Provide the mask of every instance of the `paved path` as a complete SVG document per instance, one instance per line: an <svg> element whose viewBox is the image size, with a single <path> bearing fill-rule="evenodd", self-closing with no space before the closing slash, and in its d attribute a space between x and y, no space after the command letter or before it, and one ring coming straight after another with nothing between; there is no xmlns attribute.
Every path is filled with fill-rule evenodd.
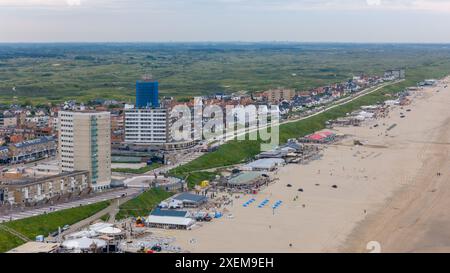
<svg viewBox="0 0 450 273"><path fill-rule="evenodd" d="M167 165L161 167L148 172L144 175L151 175L155 173L166 173L171 170L175 168L186 164L200 157L206 153L202 152L192 152L194 153L190 153L186 156L182 158L175 164L167 166Z"/></svg>
<svg viewBox="0 0 450 273"><path fill-rule="evenodd" d="M9 233L14 236L18 237L19 238L25 242L31 241L30 240L30 239L24 235L20 233L15 230L1 224L0 225L0 229L5 231Z"/></svg>
<svg viewBox="0 0 450 273"><path fill-rule="evenodd" d="M109 214L110 215L110 221L112 216L112 222L114 222L115 216L118 213L120 205L132 199L137 195L135 194L132 195L130 195L112 200L111 205L106 208L87 218L70 226L70 228L66 230L61 233L60 238L62 238L66 235L79 231L86 227L90 225L94 222L98 220L105 215Z"/></svg>
<svg viewBox="0 0 450 273"><path fill-rule="evenodd" d="M292 123L297 122L308 119L321 114L335 108L340 106L345 105L358 99L362 97L378 91L385 87L405 81L403 80L405 79L396 81L385 83L377 87L372 87L360 92L356 96L348 97L343 98L333 102L327 107L321 110L304 117L288 120L281 122L280 121L280 125ZM234 136L237 137L242 136L251 132L254 132L263 129L267 128L271 125L269 124L264 127L252 129L246 132L244 128L240 131L244 130L243 132L239 132ZM228 134L225 138L233 137L233 135ZM210 142L215 141L214 139Z"/></svg>
<svg viewBox="0 0 450 273"><path fill-rule="evenodd" d="M50 210L50 207L41 208L28 210L23 212L17 212L10 214L0 215L0 223L5 222L12 220L17 220L27 218L52 212L77 207L81 205L87 205L104 201L115 199L122 196L124 193L128 196L132 196L140 192L140 189L132 188L129 188L113 191L112 191L89 198L69 202L51 206L52 210Z"/></svg>

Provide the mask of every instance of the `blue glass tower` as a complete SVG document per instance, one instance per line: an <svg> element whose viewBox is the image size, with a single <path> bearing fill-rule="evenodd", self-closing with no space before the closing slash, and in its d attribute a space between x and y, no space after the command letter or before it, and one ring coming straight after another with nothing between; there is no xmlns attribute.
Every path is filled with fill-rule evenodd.
<svg viewBox="0 0 450 273"><path fill-rule="evenodd" d="M158 82L156 81L137 81L136 84L136 107L139 108L150 108L159 107L159 99Z"/></svg>

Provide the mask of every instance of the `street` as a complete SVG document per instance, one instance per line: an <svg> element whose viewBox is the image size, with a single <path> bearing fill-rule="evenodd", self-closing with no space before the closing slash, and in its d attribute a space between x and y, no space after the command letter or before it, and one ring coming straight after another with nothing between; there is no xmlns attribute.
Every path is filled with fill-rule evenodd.
<svg viewBox="0 0 450 273"><path fill-rule="evenodd" d="M142 190L137 188L128 188L115 191L109 192L93 197L80 200L73 201L66 203L56 205L43 208L27 210L23 212L14 213L5 215L0 215L0 223L5 222L12 220L18 220L35 216L41 215L47 213L78 207L81 205L87 205L109 200L115 199L122 196L124 194L130 196L138 194Z"/></svg>

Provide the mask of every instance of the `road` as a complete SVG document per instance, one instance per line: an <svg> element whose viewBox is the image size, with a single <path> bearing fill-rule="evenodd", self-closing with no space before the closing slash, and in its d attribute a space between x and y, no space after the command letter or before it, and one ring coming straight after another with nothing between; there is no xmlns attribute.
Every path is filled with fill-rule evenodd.
<svg viewBox="0 0 450 273"><path fill-rule="evenodd" d="M145 175L151 175L155 173L166 173L172 169L173 169L179 166L184 165L196 159L205 154L206 153L200 152L193 152L191 153L190 153L184 157L182 157L178 160L176 164L162 166L162 167L155 169L149 172L145 173Z"/></svg>
<svg viewBox="0 0 450 273"><path fill-rule="evenodd" d="M109 200L112 200L122 196L124 193L128 196L133 196L139 193L142 189L131 188L127 188L98 195L94 197L84 199L60 204L49 207L27 210L23 212L14 213L5 215L0 215L0 223L5 222L12 220L18 220L40 215L47 213L58 211L62 210L81 206Z"/></svg>
<svg viewBox="0 0 450 273"><path fill-rule="evenodd" d="M37 165L53 161L57 160L57 158L55 157L48 157L50 158L46 158L40 159L32 162L13 164L11 164L0 166L0 170L7 169L24 168L28 168L37 166Z"/></svg>
<svg viewBox="0 0 450 273"><path fill-rule="evenodd" d="M329 106L321 110L307 116L290 120L285 120L287 121L280 122L280 125L292 123L297 122L311 118L333 109L352 102L362 97L378 91L381 89L390 85L393 85L404 81L404 79L396 81L385 83L377 87L372 87L365 90L361 92L357 95L353 97L346 97L338 100L334 102ZM251 129L250 130L244 129L239 130L236 134L236 132L224 135L227 140L235 139L233 138L243 136L249 133L268 128L271 125L269 124L263 127ZM208 144L209 143L213 142L218 140L216 139L208 140Z"/></svg>

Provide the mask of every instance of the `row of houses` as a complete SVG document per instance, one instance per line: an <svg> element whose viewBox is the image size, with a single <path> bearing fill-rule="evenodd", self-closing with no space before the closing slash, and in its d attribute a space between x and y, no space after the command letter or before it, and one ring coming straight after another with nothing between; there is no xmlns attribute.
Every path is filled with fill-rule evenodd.
<svg viewBox="0 0 450 273"><path fill-rule="evenodd" d="M51 136L43 136L38 138L17 143L9 144L8 146L4 146L0 147L0 163L7 164L5 163L10 163L14 164L27 162L37 160L51 156L55 156L57 149L56 139Z"/></svg>
<svg viewBox="0 0 450 273"><path fill-rule="evenodd" d="M90 190L91 186L90 176L88 171L75 171L46 177L38 178L34 178L8 179L2 178L2 182L0 185L0 206L5 204L12 205L18 205L23 206L32 205L41 202L45 202L53 200L57 201L59 198L70 195L80 195Z"/></svg>

